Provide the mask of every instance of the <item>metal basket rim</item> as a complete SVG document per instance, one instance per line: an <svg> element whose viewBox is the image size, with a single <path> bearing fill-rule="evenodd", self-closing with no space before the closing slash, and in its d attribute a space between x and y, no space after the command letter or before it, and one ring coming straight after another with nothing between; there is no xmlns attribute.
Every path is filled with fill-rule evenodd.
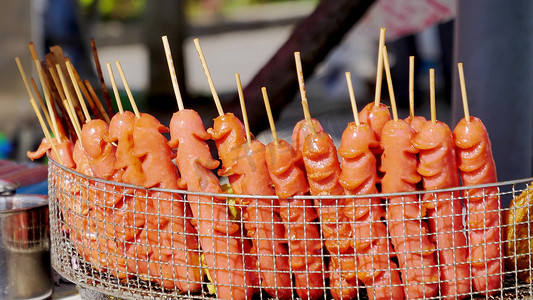
<svg viewBox="0 0 533 300"><path fill-rule="evenodd" d="M514 186L518 184L525 184L529 186L529 183L533 182L533 177L517 179L492 183L483 184L468 186L461 186L450 188L431 190L420 190L409 192L381 193L358 195L295 195L286 199L334 199L373 198L386 198L407 196L414 195L421 195L434 193L457 192L473 189L483 189L493 187L510 186ZM49 160L53 165L82 178L106 184L136 189L172 193L176 193L195 196L208 196L218 198L244 198L267 199L281 199L275 195L256 195L244 194L222 193L197 192L179 189L175 190L174 189L156 188L157 187L150 188L113 181L85 175L74 170L66 167L57 162L48 156ZM526 190L527 188L522 189Z"/></svg>

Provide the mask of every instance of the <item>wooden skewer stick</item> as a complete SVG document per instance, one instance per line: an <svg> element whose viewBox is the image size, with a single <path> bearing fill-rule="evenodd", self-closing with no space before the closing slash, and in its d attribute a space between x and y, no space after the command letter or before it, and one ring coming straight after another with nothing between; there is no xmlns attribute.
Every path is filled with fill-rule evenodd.
<svg viewBox="0 0 533 300"><path fill-rule="evenodd" d="M70 78L75 91L79 102L82 108L86 121L87 122L91 121L91 117L80 89L80 88L76 79L73 71L73 67L70 61L66 61L67 69L69 73ZM60 75L61 77L61 72Z"/></svg>
<svg viewBox="0 0 533 300"><path fill-rule="evenodd" d="M64 165L64 164L55 145L49 131L48 130L41 114L34 100L35 99L29 98L30 102L36 114L39 121L40 125L47 140L50 144L59 161L60 164Z"/></svg>
<svg viewBox="0 0 533 300"><path fill-rule="evenodd" d="M24 70L20 60L19 57L15 57L15 60L20 73L27 91L30 98L35 100L35 98L31 89L28 81Z"/></svg>
<svg viewBox="0 0 533 300"><path fill-rule="evenodd" d="M243 121L245 128L248 145L249 144L251 143L251 136L248 119L245 103L244 98L242 86L240 78L240 76L237 72L235 75L238 89L238 93L242 112L243 117Z"/></svg>
<svg viewBox="0 0 533 300"><path fill-rule="evenodd" d="M65 99L62 100L62 101L65 108L67 112L69 118L74 128L75 132L77 136L81 143L81 127L78 120L73 108L69 102Z"/></svg>
<svg viewBox="0 0 533 300"><path fill-rule="evenodd" d="M38 61L40 65L40 59L35 45L34 42L30 42L29 44L29 48L32 58L33 62L36 64L35 60L36 61Z"/></svg>
<svg viewBox="0 0 533 300"><path fill-rule="evenodd" d="M358 111L354 92L351 74L350 72L346 72L345 74L347 82L352 110L354 116L354 120L357 127L361 124L360 123L358 115Z"/></svg>
<svg viewBox="0 0 533 300"><path fill-rule="evenodd" d="M433 68L430 68L429 72L430 88L430 105L431 119L432 123L436 123L436 113L435 94L435 73Z"/></svg>
<svg viewBox="0 0 533 300"><path fill-rule="evenodd" d="M38 101L39 101L40 107L45 116L47 123L50 128L52 128L52 122L45 104L39 92L39 90L35 81L33 77L29 79L30 80L34 91Z"/></svg>
<svg viewBox="0 0 533 300"><path fill-rule="evenodd" d="M303 71L301 60L301 53L297 51L298 52L294 52L295 61L297 73L297 76L299 84L300 93L301 97L301 101L307 101L306 91L305 86L304 80Z"/></svg>
<svg viewBox="0 0 533 300"><path fill-rule="evenodd" d="M115 96L115 100L117 104L118 109L120 114L123 114L124 110L121 101L120 96L116 82L114 76L112 69L112 67L110 63L106 63L106 65L109 75L112 84L112 88Z"/></svg>
<svg viewBox="0 0 533 300"><path fill-rule="evenodd" d="M383 70L383 48L385 44L385 34L386 30L383 26L380 30L379 42L378 47L378 53L377 70L376 75L375 92L375 96L374 103L377 107L380 103L381 94Z"/></svg>
<svg viewBox="0 0 533 300"><path fill-rule="evenodd" d="M394 121L398 121L398 116L393 87L391 75L390 68L386 46L384 46L383 49L383 60L384 62L387 81L390 99L391 104L391 108L393 115L393 119Z"/></svg>
<svg viewBox="0 0 533 300"><path fill-rule="evenodd" d="M91 38L90 40L92 49L93 56L97 73L100 83L102 90L105 103L107 108L106 115L108 115L108 112L113 115L113 108L111 98L107 90L103 75L102 69L100 63L98 53L94 39L95 38Z"/></svg>
<svg viewBox="0 0 533 300"><path fill-rule="evenodd" d="M110 119L107 113L103 107L94 90L92 86L88 80L84 80L84 82L83 82L86 87L87 90L94 102L100 112L103 116L106 122L109 123L110 121Z"/></svg>
<svg viewBox="0 0 533 300"><path fill-rule="evenodd" d="M295 62L296 64L297 74L299 85L304 115L304 117L308 122L313 134L316 134L316 130L312 121L309 111L308 103L306 93L305 85L304 81L303 70L301 60L301 56L300 52L296 51L298 52L294 52Z"/></svg>
<svg viewBox="0 0 533 300"><path fill-rule="evenodd" d="M278 141L277 132L275 127L275 123L272 115L271 108L267 92L266 87L262 87L261 89L264 101L267 114L272 134L273 140L275 145L278 145Z"/></svg>
<svg viewBox="0 0 533 300"><path fill-rule="evenodd" d="M174 91L178 106L178 110L180 110L180 111L184 109L183 100L181 96L181 95L178 82L174 65L171 51L167 36L162 36L162 39L166 56L168 66Z"/></svg>
<svg viewBox="0 0 533 300"><path fill-rule="evenodd" d="M24 70L20 60L19 57L16 57L15 60L22 78L25 86L27 90L29 97L35 101L35 99L34 95L30 86ZM40 104L41 104L41 109L42 107L46 119L50 128L52 127L52 123L51 122L50 117L47 112L43 105L42 98L40 98L40 93L39 95L37 88L36 90L36 94L38 95Z"/></svg>
<svg viewBox="0 0 533 300"><path fill-rule="evenodd" d="M218 113L221 117L224 113L217 93L214 84L204 55L201 47L199 43L199 39L196 37L193 41L201 61L202 66L208 82Z"/></svg>
<svg viewBox="0 0 533 300"><path fill-rule="evenodd" d="M130 88L128 83L121 65L119 61L117 61L119 60L115 61L117 67L122 80L128 96L128 98L132 107L137 118L140 118L140 114L134 99Z"/></svg>
<svg viewBox="0 0 533 300"><path fill-rule="evenodd" d="M46 103L48 110L48 112L51 118L52 124L52 130L58 142L61 142L60 139L59 131L57 123L54 112L52 106L50 97L50 93L47 87L45 82L44 75L40 62L36 59L34 62L36 66L38 75L39 77L45 98Z"/></svg>
<svg viewBox="0 0 533 300"><path fill-rule="evenodd" d="M53 67L49 67L49 69L48 69L51 75L53 81L55 85L61 99L66 99L66 97L57 72Z"/></svg>
<svg viewBox="0 0 533 300"><path fill-rule="evenodd" d="M66 61L72 65L72 70L75 77L76 82L82 93L82 94L87 101L92 112L96 117L105 120L108 124L110 120L105 119L101 112L97 109L95 104L92 98L76 70L73 66L71 61L67 56Z"/></svg>
<svg viewBox="0 0 533 300"><path fill-rule="evenodd" d="M76 132L78 136L78 138L81 138L81 127L80 122L75 111L74 104L72 98L69 91L68 90L67 83L64 77L63 73L59 64L56 65L56 66L62 85L65 90L66 100L64 97L63 100L64 105L67 109L67 112L73 115L72 118L72 122L74 126ZM90 121L90 115L88 120L85 121Z"/></svg>
<svg viewBox="0 0 533 300"><path fill-rule="evenodd" d="M414 60L414 56L410 56L409 59L409 109L410 117L413 118L415 117L414 110Z"/></svg>
<svg viewBox="0 0 533 300"><path fill-rule="evenodd" d="M466 85L464 75L463 63L459 62L461 63L458 63L458 68L460 84L462 97L463 106L465 118L467 122L470 122L470 117L468 103L466 89Z"/></svg>
<svg viewBox="0 0 533 300"><path fill-rule="evenodd" d="M304 112L305 119L310 127L313 135L317 135L316 130L313 123L309 110L308 102L306 101L301 101Z"/></svg>

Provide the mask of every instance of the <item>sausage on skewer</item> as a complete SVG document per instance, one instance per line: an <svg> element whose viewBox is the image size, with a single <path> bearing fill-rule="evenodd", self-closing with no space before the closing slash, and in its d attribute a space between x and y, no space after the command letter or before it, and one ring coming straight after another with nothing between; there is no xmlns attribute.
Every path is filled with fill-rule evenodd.
<svg viewBox="0 0 533 300"><path fill-rule="evenodd" d="M431 232L436 234L441 281L440 286L440 296L448 298L454 297L463 298L470 292L470 270L468 262L468 247L462 220L462 204L458 192L440 192L438 193L428 193L424 195L423 200L429 206L427 211ZM451 130L445 123L438 121L426 121L414 138L412 142L415 148L419 149L419 157L418 172L423 178L424 189L430 190L450 188L459 186L459 177L457 170L455 147Z"/></svg>
<svg viewBox="0 0 533 300"><path fill-rule="evenodd" d="M471 264L474 291L488 295L497 293L502 285L504 266L502 262L502 240L499 191L497 187L468 189L464 193L468 215L467 222L470 247L469 260ZM470 186L497 182L496 166L492 155L491 144L487 131L481 120L471 116L461 120L454 129L453 133L457 154L457 163L463 186Z"/></svg>
<svg viewBox="0 0 533 300"><path fill-rule="evenodd" d="M276 194L279 198L280 208L280 215L285 224L285 236L289 242L290 258L291 267L294 272L296 290L299 297L305 300L312 300L320 298L323 294L323 273L324 268L321 256L320 234L317 226L311 223L318 218L310 199L286 199L296 195L306 195L309 191L309 186L303 168L303 163L292 146L284 140L277 140L277 142L271 142L266 147L266 161L269 173L274 185Z"/></svg>
<svg viewBox="0 0 533 300"><path fill-rule="evenodd" d="M358 292L355 255L350 243L352 230L347 217L337 207L343 207L345 203L344 199L315 199L315 206L319 216L326 248L331 256L329 268L331 293L335 299L350 299L356 296ZM303 148L303 158L310 187L311 195L342 195L344 191L343 187L339 184L338 179L341 171L336 148L330 136L325 131L307 135Z"/></svg>
<svg viewBox="0 0 533 300"><path fill-rule="evenodd" d="M358 257L357 261L358 277L365 285L369 299L404 299L404 294L396 262L391 261L389 256L392 251L387 232L386 226L381 220L385 218L385 211L381 205L381 199L376 197L370 198L353 198L346 201L344 213L351 221L353 235L352 246L356 251ZM373 148L379 147L379 143L374 133L368 124L351 122L343 133L338 153L341 158L342 170L339 177L339 182L348 194L355 195L374 194L378 193L376 185L378 181L376 166L376 159L372 151Z"/></svg>
<svg viewBox="0 0 533 300"><path fill-rule="evenodd" d="M421 206L416 195L390 196L387 215L388 225L392 243L397 254L405 292L407 298L414 299L437 296L438 291L438 272L434 256L435 246L428 237L426 225L422 219L425 215L425 206ZM422 179L417 172L417 149L412 146L411 142L414 136L414 131L403 119L388 121L383 128L381 144L384 150L382 157L381 169L385 174L382 180L382 192L387 193L409 192L416 191L416 184Z"/></svg>
<svg viewBox="0 0 533 300"><path fill-rule="evenodd" d="M242 254L242 244L239 238L240 230L239 225L230 220L225 204L226 199L207 196L198 196L188 195L188 200L199 234L199 239L211 277L215 282L218 299L250 299L254 293L250 279L245 269L245 259ZM213 159L205 141L212 137L205 129L201 119L197 112L189 109L183 109L173 114L170 124L170 131L171 139L168 144L173 148L177 148L176 162L181 175L179 183L180 188L195 192L222 193L218 177L211 171L219 166L219 161Z"/></svg>
<svg viewBox="0 0 533 300"><path fill-rule="evenodd" d="M274 198L252 198L250 199L243 199L245 206L243 214L244 226L253 244L251 253L256 253L258 268L262 281L261 285L270 295L279 299L287 299L292 297L292 282L289 268L288 253L284 236L285 232L283 225L279 220L276 211L280 203ZM237 163L234 171L241 176L241 181L244 194L251 195L275 196L275 192L272 186L272 181L269 175L265 159L265 146L256 139L241 146L237 156Z"/></svg>

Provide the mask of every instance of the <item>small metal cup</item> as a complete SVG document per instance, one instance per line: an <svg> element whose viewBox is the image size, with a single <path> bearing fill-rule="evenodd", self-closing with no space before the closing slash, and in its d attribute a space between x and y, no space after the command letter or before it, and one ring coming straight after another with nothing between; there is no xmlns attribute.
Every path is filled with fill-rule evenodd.
<svg viewBox="0 0 533 300"><path fill-rule="evenodd" d="M51 271L48 202L46 196L32 195L10 195L8 196L0 196L0 299L43 299L49 297L53 290L53 281Z"/></svg>

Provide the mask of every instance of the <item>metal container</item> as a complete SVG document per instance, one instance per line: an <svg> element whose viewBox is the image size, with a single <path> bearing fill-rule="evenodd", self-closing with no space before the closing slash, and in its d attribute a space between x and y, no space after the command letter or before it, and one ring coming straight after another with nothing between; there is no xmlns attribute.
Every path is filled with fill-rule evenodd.
<svg viewBox="0 0 533 300"><path fill-rule="evenodd" d="M44 299L50 296L53 290L53 284L51 271L48 205L47 197L38 195L10 195L8 196L0 196L0 299Z"/></svg>

